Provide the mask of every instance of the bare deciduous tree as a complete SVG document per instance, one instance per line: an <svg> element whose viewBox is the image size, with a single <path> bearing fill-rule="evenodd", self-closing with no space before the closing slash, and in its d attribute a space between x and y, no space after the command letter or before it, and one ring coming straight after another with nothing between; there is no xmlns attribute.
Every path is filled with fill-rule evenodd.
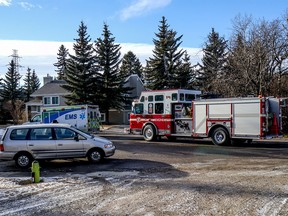
<svg viewBox="0 0 288 216"><path fill-rule="evenodd" d="M284 62L287 58L287 49L288 45L287 40L287 33L281 20L275 20L270 22L263 20L253 21L251 17L246 17L242 18L239 16L235 18L233 27L234 33L230 41L229 63L228 66L231 75L233 80L238 80L234 84L234 95L246 96L247 94L260 95L271 95L271 93L276 93L280 96L282 91L281 80L283 74L287 72L287 68L284 68ZM277 85L274 84L275 80L277 80ZM278 75L278 79L274 78Z"/></svg>
<svg viewBox="0 0 288 216"><path fill-rule="evenodd" d="M13 119L13 123L15 124L19 124L22 119L23 121L23 114L24 116L25 109L23 109L24 105L24 101L18 99L14 101L14 103L13 105L11 100L5 102L3 106L4 109L10 112L11 115Z"/></svg>

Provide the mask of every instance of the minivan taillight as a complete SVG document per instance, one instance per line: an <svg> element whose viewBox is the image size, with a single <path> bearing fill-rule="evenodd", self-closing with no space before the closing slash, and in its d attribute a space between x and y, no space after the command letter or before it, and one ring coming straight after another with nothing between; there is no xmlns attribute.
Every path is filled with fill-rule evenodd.
<svg viewBox="0 0 288 216"><path fill-rule="evenodd" d="M0 151L4 151L4 145L2 144L0 144Z"/></svg>

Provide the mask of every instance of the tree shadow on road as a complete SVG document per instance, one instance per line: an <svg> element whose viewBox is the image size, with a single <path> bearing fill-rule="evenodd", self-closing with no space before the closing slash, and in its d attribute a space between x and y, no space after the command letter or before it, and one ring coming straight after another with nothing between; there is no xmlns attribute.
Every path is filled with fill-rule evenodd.
<svg viewBox="0 0 288 216"><path fill-rule="evenodd" d="M184 177L188 175L187 173L179 170L169 164L156 161L147 160L131 159L117 159L107 158L103 162L95 164L91 164L88 160L84 159L72 159L62 160L40 161L40 171L41 177L51 177L64 176L68 174L73 175L79 174L80 175L84 175L95 172L104 172L102 171L111 172L117 172L136 171L142 174L149 174L157 173L158 178L177 178ZM0 178L4 176L3 174L1 177L1 173L6 173L5 177L27 177L31 173L31 169L22 170L18 168L10 162L6 162L8 166L3 166L3 167L0 173Z"/></svg>
<svg viewBox="0 0 288 216"><path fill-rule="evenodd" d="M159 188L161 190L179 190L195 192L202 194L213 195L218 195L230 197L239 197L243 196L250 197L256 197L254 196L260 197L283 198L287 199L288 193L286 192L277 190L271 188L271 189L254 186L247 186L236 183L223 182L202 182L190 180L188 181L179 181L175 180L172 182L165 182L161 181L161 183L152 181L146 182L145 183L147 187ZM143 183L138 182L133 185L136 186Z"/></svg>

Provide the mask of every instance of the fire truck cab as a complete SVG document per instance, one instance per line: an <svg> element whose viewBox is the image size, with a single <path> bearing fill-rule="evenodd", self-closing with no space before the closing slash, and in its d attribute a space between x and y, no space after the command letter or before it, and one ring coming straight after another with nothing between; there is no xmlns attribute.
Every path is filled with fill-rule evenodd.
<svg viewBox="0 0 288 216"><path fill-rule="evenodd" d="M130 115L130 133L143 135L144 139L148 141L152 141L159 137L164 136L171 140L180 137L205 138L210 137L215 145L226 145L231 144L231 141L240 143L246 141L250 142L254 139L268 139L281 136L282 128L281 99L270 97L225 98L213 99L200 99L200 91L180 89L172 90L146 91L141 93L140 98L132 103L132 112Z"/></svg>
<svg viewBox="0 0 288 216"><path fill-rule="evenodd" d="M145 140L150 141L155 139L160 136L167 136L169 140L179 135L184 136L191 136L192 128L191 108L193 100L200 98L201 92L196 90L175 89L173 90L145 91L141 93L139 100L135 100L132 104L132 112L130 115L130 132L134 134L143 134Z"/></svg>

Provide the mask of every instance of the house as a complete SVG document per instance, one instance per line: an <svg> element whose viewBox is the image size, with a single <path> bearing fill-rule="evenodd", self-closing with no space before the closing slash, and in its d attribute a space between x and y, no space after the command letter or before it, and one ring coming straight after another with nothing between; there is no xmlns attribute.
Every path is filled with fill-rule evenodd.
<svg viewBox="0 0 288 216"><path fill-rule="evenodd" d="M66 105L66 100L64 96L69 95L69 91L66 90L60 86L66 83L64 80L57 80L47 74L47 75L48 76L43 78L43 86L30 95L32 99L25 104L26 106L26 115L28 119L26 120L30 120L34 115L41 113L40 112L41 107L58 106L62 106Z"/></svg>
<svg viewBox="0 0 288 216"><path fill-rule="evenodd" d="M26 103L26 115L29 121L34 115L41 113L40 112L41 107L58 106L65 106L66 102L65 95L69 95L71 93L60 86L66 83L64 80L57 80L52 78L48 73L47 77L43 77L44 83L43 81L44 85L33 93L31 96L32 99ZM129 99L125 105L124 103L124 109L122 110L111 109L109 112L110 120L109 118L111 124L129 124L129 115L131 111L131 102ZM143 90L145 90L144 85L138 75L134 74L129 76L126 80L125 87L132 87L133 89L127 97L134 99L138 98ZM105 122L105 115L103 112L101 119Z"/></svg>
<svg viewBox="0 0 288 216"><path fill-rule="evenodd" d="M123 110L119 110L113 109L109 110L109 120L111 124L129 124L129 116L131 112L131 101L132 100L133 102L133 99L137 99L139 98L142 91L146 90L142 81L137 74L132 74L126 79L124 87L129 87L133 88L127 96L128 97L131 99L127 101L127 104L124 104L124 108Z"/></svg>

